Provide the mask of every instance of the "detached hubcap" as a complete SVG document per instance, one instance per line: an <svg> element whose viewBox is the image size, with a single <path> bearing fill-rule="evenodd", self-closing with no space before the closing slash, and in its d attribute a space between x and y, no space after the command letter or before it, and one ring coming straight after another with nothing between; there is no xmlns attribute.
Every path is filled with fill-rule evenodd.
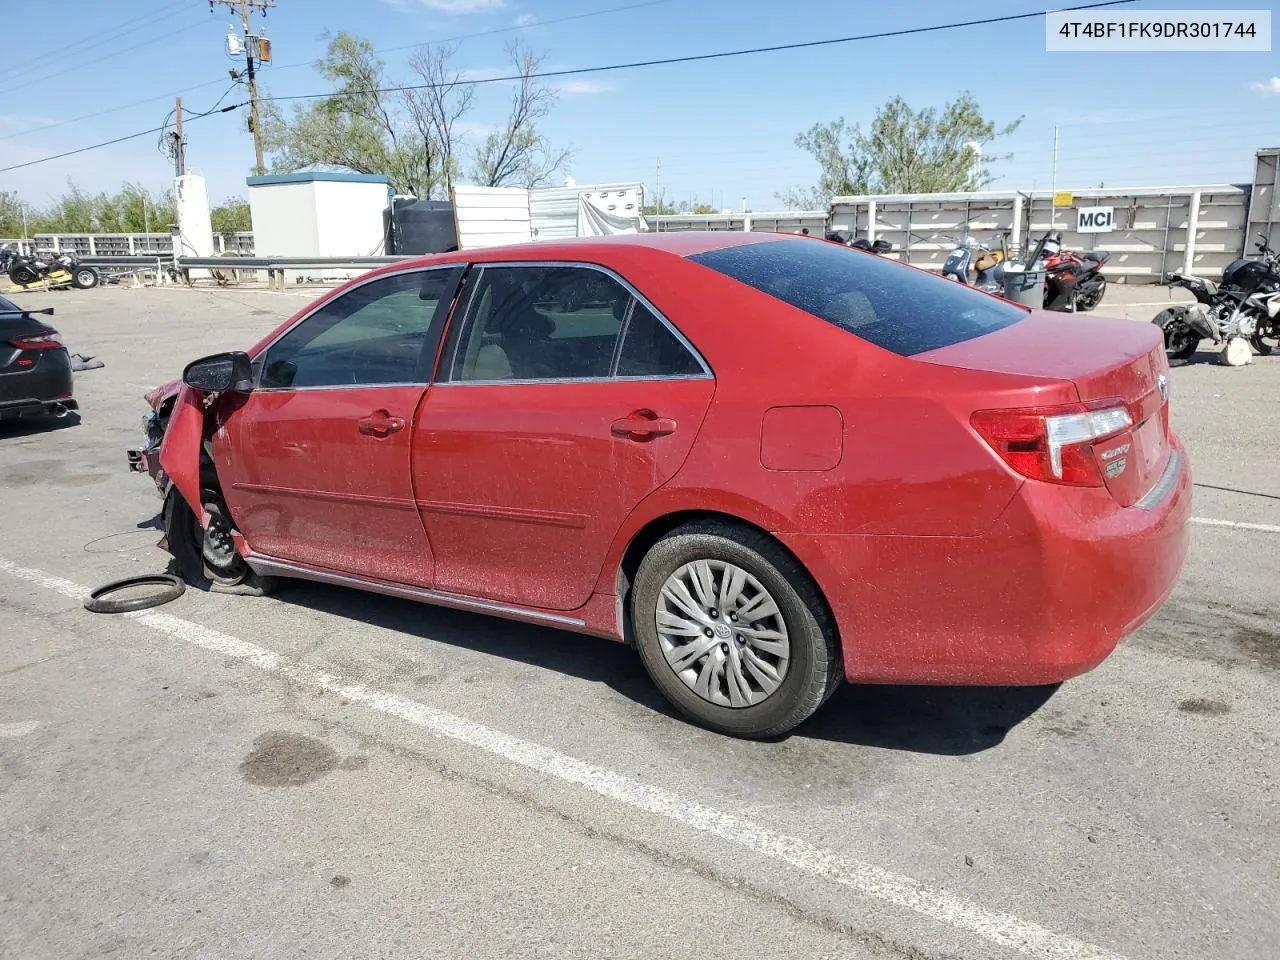
<svg viewBox="0 0 1280 960"><path fill-rule="evenodd" d="M661 591L655 618L659 640L667 661L674 673L701 698L717 705L740 708L759 704L775 692L786 677L790 656L789 634L777 603L759 580L742 568L724 561L700 560L682 566L666 580Z"/></svg>

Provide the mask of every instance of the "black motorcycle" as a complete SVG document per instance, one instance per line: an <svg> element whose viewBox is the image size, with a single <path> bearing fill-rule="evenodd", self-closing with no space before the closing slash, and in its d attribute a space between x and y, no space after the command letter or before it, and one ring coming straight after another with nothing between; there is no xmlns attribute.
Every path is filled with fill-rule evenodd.
<svg viewBox="0 0 1280 960"><path fill-rule="evenodd" d="M7 270L11 282L24 287L48 279L65 282L78 289L86 289L98 286L101 280L99 273L94 267L84 265L74 253L63 252L48 256L28 256L11 252ZM59 274L67 274L65 281Z"/></svg>
<svg viewBox="0 0 1280 960"><path fill-rule="evenodd" d="M1260 355L1270 355L1280 344L1280 259L1262 234L1256 246L1262 255L1260 259L1239 258L1225 267L1221 283L1176 271L1167 274L1164 281L1168 285L1184 287L1196 298L1196 305L1169 307L1161 312L1151 321L1162 329L1168 361L1173 365L1184 363L1194 355L1202 340L1208 339L1223 348L1223 359L1229 365L1248 363L1251 357L1250 347Z"/></svg>

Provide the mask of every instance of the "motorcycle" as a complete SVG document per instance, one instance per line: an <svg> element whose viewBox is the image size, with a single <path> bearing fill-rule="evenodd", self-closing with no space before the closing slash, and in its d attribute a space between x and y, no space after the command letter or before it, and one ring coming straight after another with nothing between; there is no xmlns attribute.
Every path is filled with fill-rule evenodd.
<svg viewBox="0 0 1280 960"><path fill-rule="evenodd" d="M1108 282L1100 270L1111 256L1104 252L1078 252L1063 249L1060 232L1055 238L1046 234L1042 247L1046 275L1044 309L1073 312L1091 310L1101 304Z"/></svg>
<svg viewBox="0 0 1280 960"><path fill-rule="evenodd" d="M1004 279L1005 265L1009 261L1006 244L1006 234L999 235L1000 246L997 250L967 234L961 238L944 234L945 239L953 241L956 245L944 263L942 270L942 277L970 286L969 275L971 268L975 274L972 285L986 292L1003 296L1005 288Z"/></svg>
<svg viewBox="0 0 1280 960"><path fill-rule="evenodd" d="M1253 350L1264 356L1271 354L1280 344L1280 256L1269 246L1266 236L1260 234L1261 240L1255 245L1262 255L1260 259L1239 258L1225 267L1221 283L1175 270L1165 275L1164 284L1187 289L1198 301L1193 305L1168 307L1151 320L1163 331L1167 357L1171 365L1185 363L1194 355L1202 340L1208 339L1222 348L1220 358L1226 365L1237 366L1251 362Z"/></svg>
<svg viewBox="0 0 1280 960"><path fill-rule="evenodd" d="M101 279L97 269L83 264L76 255L68 252L61 252L47 258L39 255L33 256L11 253L7 271L11 282L23 287L47 280L58 285L67 283L78 289L86 289L98 286Z"/></svg>

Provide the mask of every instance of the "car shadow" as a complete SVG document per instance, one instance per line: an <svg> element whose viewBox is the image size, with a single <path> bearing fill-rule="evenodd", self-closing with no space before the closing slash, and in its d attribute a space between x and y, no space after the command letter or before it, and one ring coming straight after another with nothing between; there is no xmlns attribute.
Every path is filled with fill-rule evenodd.
<svg viewBox="0 0 1280 960"><path fill-rule="evenodd" d="M278 596L281 601L419 638L459 647L602 684L647 709L672 718L679 717L653 685L635 651L621 643L343 588L296 581L286 583ZM953 756L976 753L1000 745L1008 731L1038 710L1057 691L1057 685L1033 687L970 687L845 685L807 722L783 739L811 739L908 752Z"/></svg>
<svg viewBox="0 0 1280 960"><path fill-rule="evenodd" d="M4 439L19 438L71 428L80 425L82 421L79 414L73 411L60 418L51 417L0 419L0 440Z"/></svg>

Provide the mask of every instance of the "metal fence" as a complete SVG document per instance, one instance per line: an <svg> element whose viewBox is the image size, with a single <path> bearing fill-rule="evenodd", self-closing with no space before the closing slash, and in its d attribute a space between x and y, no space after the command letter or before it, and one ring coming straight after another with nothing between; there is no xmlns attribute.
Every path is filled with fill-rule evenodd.
<svg viewBox="0 0 1280 960"><path fill-rule="evenodd" d="M29 254L39 251L70 252L82 257L123 257L153 255L173 256L173 236L167 233L118 234L100 233L95 234L38 234L26 239L0 239L0 244L11 244L22 253ZM252 232L215 234L213 240L215 254L253 255L254 250Z"/></svg>
<svg viewBox="0 0 1280 960"><path fill-rule="evenodd" d="M1106 275L1132 282L1158 282L1165 273L1176 269L1207 276L1220 276L1223 268L1245 251L1249 188L1226 184L1169 187L1064 191L1068 196L1057 201L1049 191L870 196L837 198L832 205L831 226L871 239L885 239L896 246L891 255L925 269L940 270L954 244L953 237L966 233L986 242L1006 233L1012 247L1024 249L1047 231L1062 234L1065 247L1110 253ZM1109 211L1111 229L1105 232L1080 231L1080 213L1100 209Z"/></svg>
<svg viewBox="0 0 1280 960"><path fill-rule="evenodd" d="M1214 184L1122 189L1071 190L1067 204L1047 191L862 196L836 198L828 210L749 212L649 217L650 228L658 232L700 230L786 232L823 236L830 229L874 239L886 239L896 247L890 255L927 269L940 269L954 243L950 238L966 232L982 240L1006 233L1012 246L1024 249L1047 230L1061 231L1066 247L1110 253L1105 272L1119 281L1158 282L1167 272L1178 269L1214 278L1232 259L1252 253L1256 233L1269 235L1273 246L1280 246L1280 147L1257 150L1255 175L1251 185ZM167 258L172 268L174 248L170 233L42 235L26 240L1 240L24 250L69 250L107 265L132 266L126 258ZM283 282L285 268L296 277L298 269L366 269L382 258L256 259L252 232L214 236L217 261L183 259L177 269L215 269L238 276L265 270L272 283ZM1081 231L1080 212L1100 208L1111 211L1108 232Z"/></svg>

